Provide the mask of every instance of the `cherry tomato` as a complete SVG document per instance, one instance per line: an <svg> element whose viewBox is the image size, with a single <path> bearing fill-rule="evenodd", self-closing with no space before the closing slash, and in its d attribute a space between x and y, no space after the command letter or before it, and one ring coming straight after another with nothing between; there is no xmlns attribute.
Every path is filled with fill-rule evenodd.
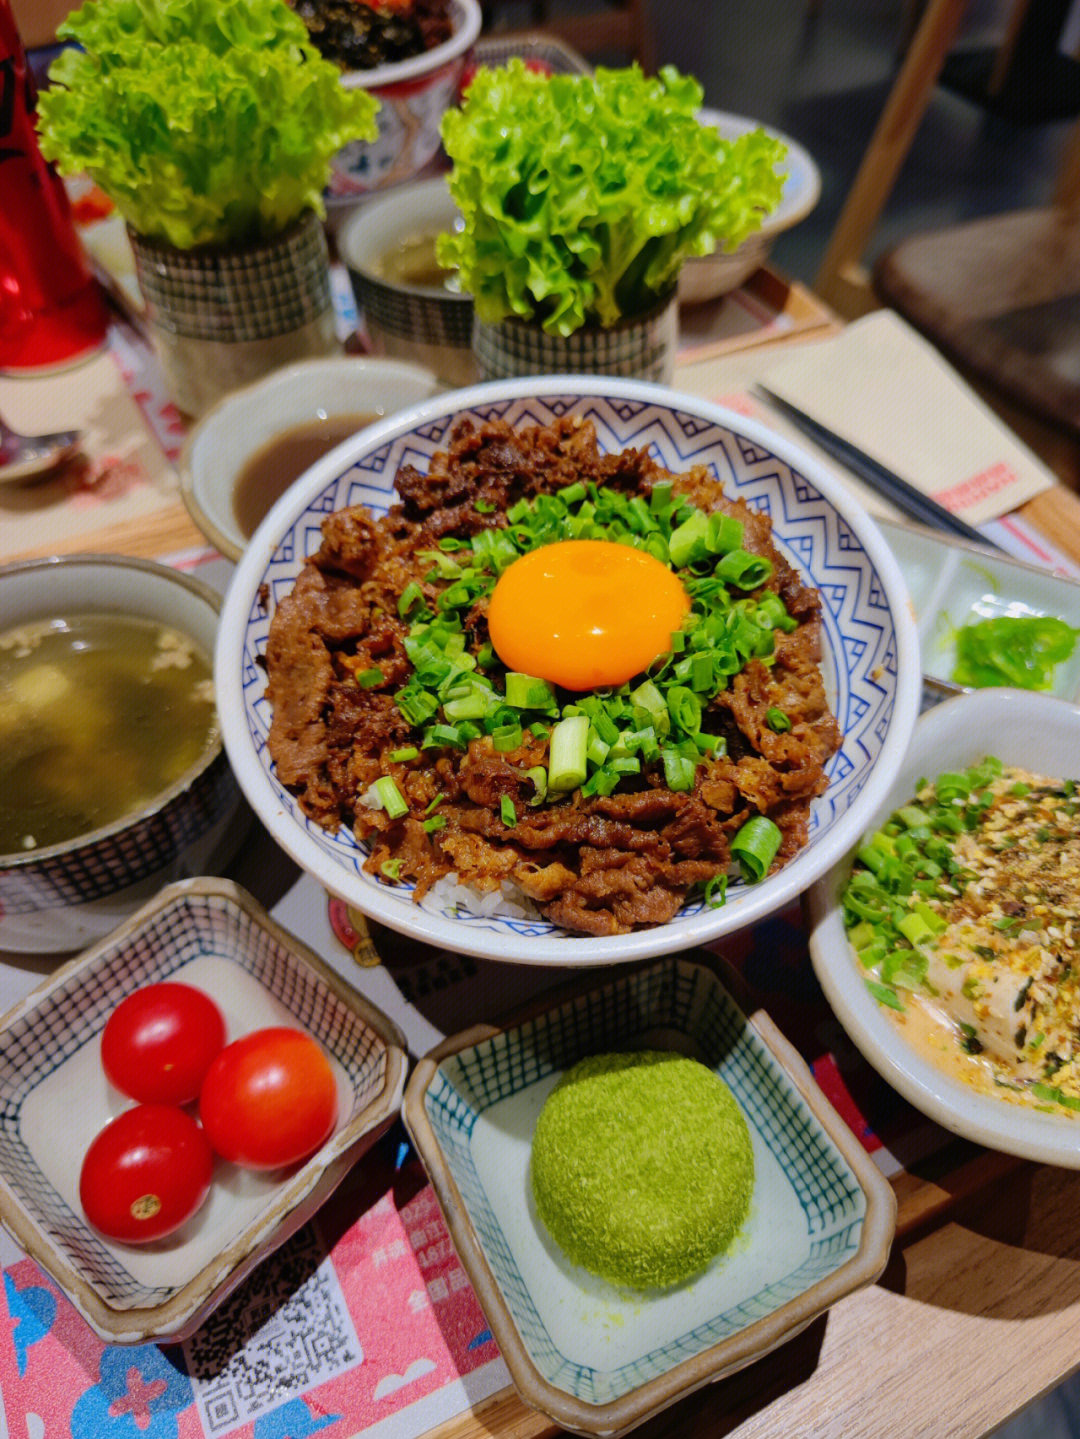
<svg viewBox="0 0 1080 1439"><path fill-rule="evenodd" d="M210 1186L214 1159L207 1138L193 1118L178 1106L136 1105L117 1116L95 1137L85 1155L80 1175L79 1197L88 1221L110 1239L139 1244L170 1234L186 1222L202 1205Z"/></svg>
<svg viewBox="0 0 1080 1439"><path fill-rule="evenodd" d="M124 999L112 1013L102 1034L101 1057L107 1077L120 1091L139 1102L181 1105L197 1098L206 1072L216 1054L223 1048L226 1038L225 1024L217 1005L206 993L190 985L169 981L144 986Z"/></svg>
<svg viewBox="0 0 1080 1439"><path fill-rule="evenodd" d="M270 1027L253 1031L227 1045L212 1062L200 1094L200 1117L212 1147L226 1160L254 1169L272 1169L297 1163L311 1155L333 1131L337 1112L337 1089L332 1067L317 1042L304 1032L289 1027Z"/></svg>

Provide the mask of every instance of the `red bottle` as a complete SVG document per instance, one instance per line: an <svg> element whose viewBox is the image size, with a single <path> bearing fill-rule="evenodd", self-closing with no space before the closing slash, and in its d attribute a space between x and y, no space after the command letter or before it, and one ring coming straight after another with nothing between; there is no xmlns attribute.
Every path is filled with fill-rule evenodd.
<svg viewBox="0 0 1080 1439"><path fill-rule="evenodd" d="M8 0L0 0L0 370L22 371L61 364L101 346L107 332L108 315L103 297L89 270L72 219L68 197L59 176L40 154L35 127L36 89Z"/></svg>

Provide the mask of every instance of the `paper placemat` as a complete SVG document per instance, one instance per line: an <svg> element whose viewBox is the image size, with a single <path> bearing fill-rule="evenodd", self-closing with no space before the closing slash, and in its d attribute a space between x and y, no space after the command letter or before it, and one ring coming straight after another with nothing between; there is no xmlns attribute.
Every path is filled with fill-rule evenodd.
<svg viewBox="0 0 1080 1439"><path fill-rule="evenodd" d="M50 544L61 548L73 539L122 521L137 521L180 501L177 473L162 442L178 447L184 431L180 415L137 367L139 356L131 351L131 340L114 324L107 347L84 361L47 376L0 376L0 410L11 427L27 435L77 427L86 431L81 451L37 483L0 483L0 554L9 557ZM147 411L153 409L162 427L156 434L147 423Z"/></svg>

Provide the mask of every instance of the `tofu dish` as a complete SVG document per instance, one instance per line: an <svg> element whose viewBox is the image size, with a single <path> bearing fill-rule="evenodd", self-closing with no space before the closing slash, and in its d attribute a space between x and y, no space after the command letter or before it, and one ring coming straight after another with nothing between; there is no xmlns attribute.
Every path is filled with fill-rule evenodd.
<svg viewBox="0 0 1080 1439"><path fill-rule="evenodd" d="M963 773L943 774L926 784L860 847L843 899L845 927L872 992L919 1051L983 1092L1063 1113L1080 1110L1080 795L1076 781L1035 774L988 758Z"/></svg>

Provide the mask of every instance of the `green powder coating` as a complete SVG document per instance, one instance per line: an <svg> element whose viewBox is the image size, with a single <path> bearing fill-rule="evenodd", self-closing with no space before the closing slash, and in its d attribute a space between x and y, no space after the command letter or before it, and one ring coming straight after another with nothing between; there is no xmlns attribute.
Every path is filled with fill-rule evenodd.
<svg viewBox="0 0 1080 1439"><path fill-rule="evenodd" d="M532 1187L538 1213L554 1240L573 1262L616 1284L637 1288L670 1287L694 1276L729 1245L748 1214L754 1179L753 1155L747 1123L726 1085L702 1063L668 1052L643 1052L591 1056L568 1070L544 1104L534 1133L531 1162Z"/></svg>

